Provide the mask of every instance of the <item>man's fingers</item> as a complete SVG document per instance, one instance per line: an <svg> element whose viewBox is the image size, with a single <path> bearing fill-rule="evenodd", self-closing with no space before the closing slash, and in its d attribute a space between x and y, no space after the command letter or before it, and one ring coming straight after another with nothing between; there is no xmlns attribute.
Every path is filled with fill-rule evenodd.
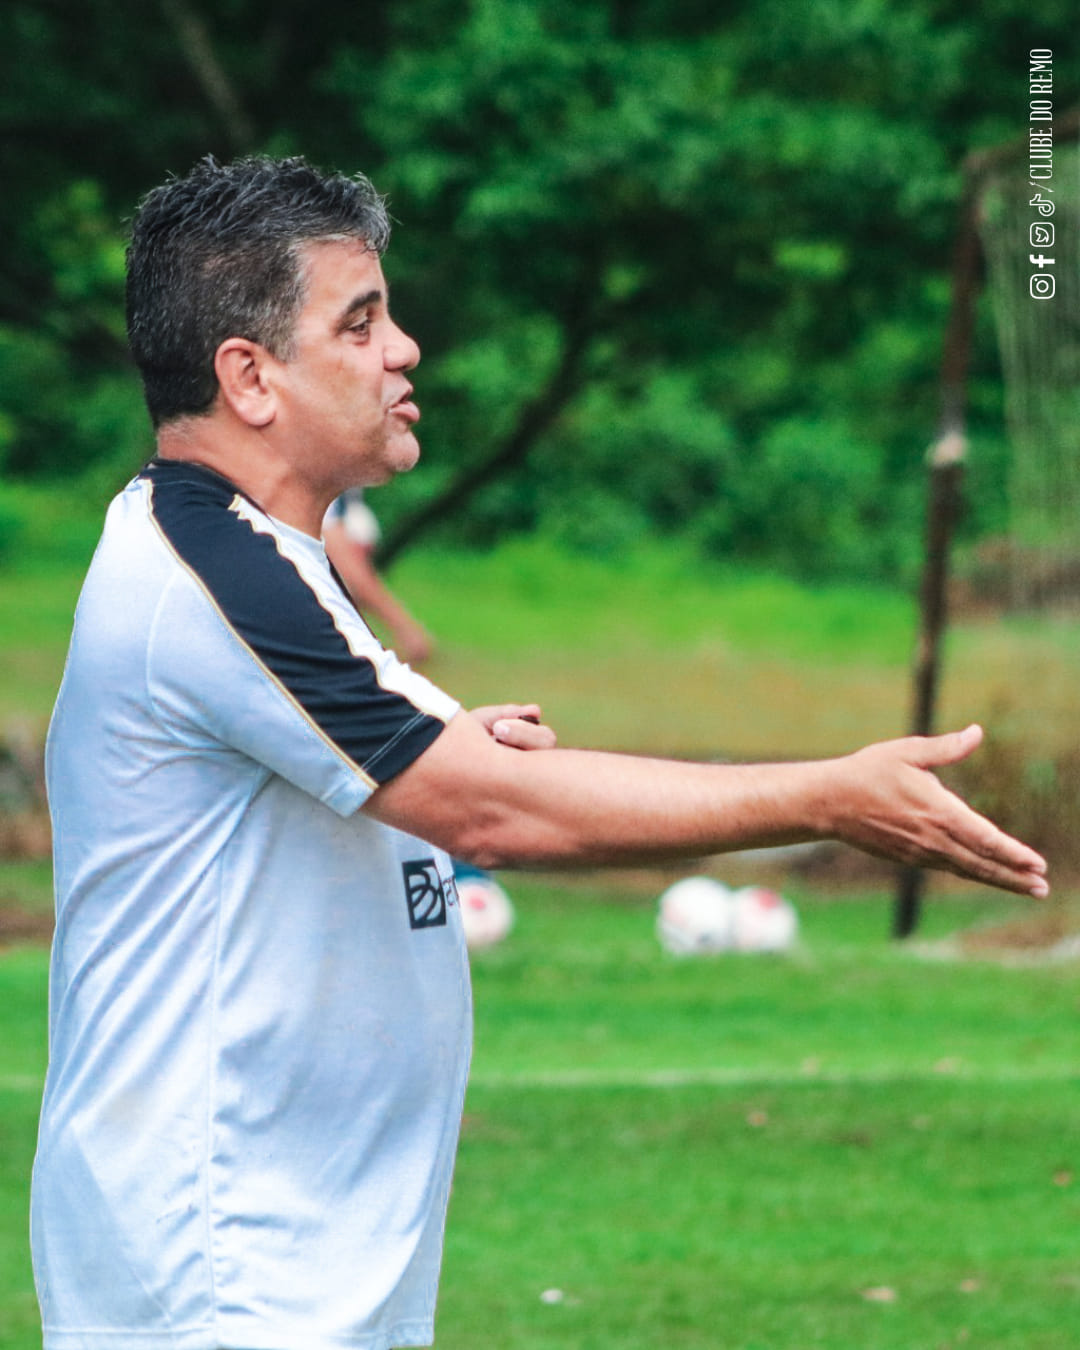
<svg viewBox="0 0 1080 1350"><path fill-rule="evenodd" d="M1042 899L1048 896L1050 888L1042 869L1014 865L957 849L949 856L944 856L935 864L963 877L1037 899Z"/></svg>
<svg viewBox="0 0 1080 1350"><path fill-rule="evenodd" d="M471 710L471 715L478 720L490 733L497 721L504 719L524 719L538 723L543 715L540 705L533 703L528 704L504 703L502 704L481 706Z"/></svg>
<svg viewBox="0 0 1080 1350"><path fill-rule="evenodd" d="M1039 899L1045 898L1049 893L1045 860L1017 840L994 830L998 837L992 844L982 835L978 839L962 838L947 830L937 836L911 835L906 838L855 840L857 845L878 856L895 858L910 865L940 869L967 879Z"/></svg>
<svg viewBox="0 0 1080 1350"><path fill-rule="evenodd" d="M940 832L936 841L932 837L924 844L927 862L971 879L1037 898L1044 898L1049 892L1046 860L1032 848L1002 831L989 820L974 811L959 799L948 794L951 799L944 814L940 818Z"/></svg>
<svg viewBox="0 0 1080 1350"><path fill-rule="evenodd" d="M909 737L902 743L910 763L923 768L936 768L956 763L967 757L982 743L983 729L975 723L962 730L928 737Z"/></svg>
<svg viewBox="0 0 1080 1350"><path fill-rule="evenodd" d="M539 704L507 704L482 706L471 710L471 716L480 722L488 733L499 743L512 748L527 750L555 748L558 740L553 730L541 722L542 711Z"/></svg>
<svg viewBox="0 0 1080 1350"><path fill-rule="evenodd" d="M555 748L556 736L551 728L536 721L529 715L499 719L493 724L492 735L498 743L521 750L547 749Z"/></svg>
<svg viewBox="0 0 1080 1350"><path fill-rule="evenodd" d="M1035 850L1006 834L940 783L933 770L963 758L978 746L982 737L981 728L973 725L962 731L929 738L913 737L874 745L853 757L858 766L855 797L846 801L839 836L871 852L920 866L940 868L974 880L1039 899L1050 893L1046 878L1047 863Z"/></svg>
<svg viewBox="0 0 1080 1350"><path fill-rule="evenodd" d="M1002 831L990 821L965 807L963 828L952 830L951 843L955 851L954 860L963 870L962 874L1038 898L1044 898L1050 891L1046 880L1047 862L1037 851Z"/></svg>

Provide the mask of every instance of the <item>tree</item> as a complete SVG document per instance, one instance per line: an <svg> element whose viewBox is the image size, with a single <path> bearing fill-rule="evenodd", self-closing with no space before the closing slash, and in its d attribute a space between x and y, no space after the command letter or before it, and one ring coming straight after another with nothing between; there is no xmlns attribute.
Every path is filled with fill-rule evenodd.
<svg viewBox="0 0 1080 1350"><path fill-rule="evenodd" d="M536 524L599 547L637 528L682 529L712 553L753 556L790 566L889 574L912 563L921 522L921 449L932 430L959 162L971 145L1004 139L1026 118L1024 26L1002 0L972 12L952 0L923 0L900 9L884 0L748 0L726 7L639 0L418 0L406 5L313 10L295 0L157 0L133 22L118 0L12 0L0 18L7 193L0 208L11 246L0 262L0 451L9 472L59 474L97 465L102 483L130 466L150 440L121 341L121 222L143 190L207 152L225 156L249 147L370 173L401 223L387 260L399 318L421 338L426 469L383 495L392 552L453 516L455 537L475 541ZM975 429L993 447L1000 400L993 347L985 330L975 356ZM1062 0L1040 11L1039 42L1069 57L1073 17ZM989 457L975 530L990 525L1001 454ZM798 502L781 484L801 481Z"/></svg>

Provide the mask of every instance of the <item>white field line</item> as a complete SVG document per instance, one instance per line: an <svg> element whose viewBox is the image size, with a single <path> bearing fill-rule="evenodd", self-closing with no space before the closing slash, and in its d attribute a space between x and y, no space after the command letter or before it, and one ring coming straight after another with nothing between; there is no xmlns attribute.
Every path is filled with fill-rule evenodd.
<svg viewBox="0 0 1080 1350"><path fill-rule="evenodd" d="M580 1069L522 1072L507 1074L478 1071L471 1074L470 1085L481 1088L542 1088L564 1090L596 1088L623 1088L666 1089L699 1086L758 1086L806 1084L844 1085L921 1083L948 1080L991 1084L1080 1082L1080 1065L1075 1070L1062 1067L1041 1068L1018 1065L983 1067L948 1061L937 1066L874 1068L852 1070L718 1067L681 1070L624 1070Z"/></svg>
<svg viewBox="0 0 1080 1350"><path fill-rule="evenodd" d="M559 1091L599 1088L619 1088L660 1090L701 1086L779 1086L817 1083L834 1086L879 1085L949 1081L982 1084L1080 1083L1080 1068L1053 1067L1047 1068L1005 1065L990 1068L949 1062L936 1066L855 1069L851 1070L717 1067L681 1070L610 1070L598 1069L542 1070L505 1074L480 1071L471 1074L469 1085L483 1089L547 1089ZM41 1093L44 1079L35 1075L0 1075L0 1091Z"/></svg>
<svg viewBox="0 0 1080 1350"><path fill-rule="evenodd" d="M28 1075L17 1075L0 1075L0 1091L21 1092L31 1092L40 1093L44 1084L44 1076Z"/></svg>

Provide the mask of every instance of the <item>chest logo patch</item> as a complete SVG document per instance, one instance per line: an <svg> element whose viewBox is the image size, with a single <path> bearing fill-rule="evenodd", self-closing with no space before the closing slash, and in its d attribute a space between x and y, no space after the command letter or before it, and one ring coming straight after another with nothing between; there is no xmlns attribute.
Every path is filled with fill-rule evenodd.
<svg viewBox="0 0 1080 1350"><path fill-rule="evenodd" d="M419 929L446 926L448 899L445 885L434 859L425 859L403 862L402 869L411 929Z"/></svg>

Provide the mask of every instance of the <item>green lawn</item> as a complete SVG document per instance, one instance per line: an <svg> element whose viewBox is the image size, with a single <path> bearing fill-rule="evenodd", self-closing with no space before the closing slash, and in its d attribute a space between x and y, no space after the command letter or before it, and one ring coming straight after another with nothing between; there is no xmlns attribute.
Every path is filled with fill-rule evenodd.
<svg viewBox="0 0 1080 1350"><path fill-rule="evenodd" d="M451 1216L439 1331L442 1350L491 1345L539 1350L675 1346L765 1350L973 1345L1044 1350L1075 1345L1080 1318L1080 1099L1075 966L1013 967L942 959L935 942L951 931L1025 912L1024 907L971 889L931 907L920 947L902 950L884 940L887 900L826 900L799 892L804 937L799 951L785 958L726 957L684 962L661 954L652 935L652 895L578 882L559 888L516 879L521 919L511 942L476 961L477 1051Z"/></svg>
<svg viewBox="0 0 1080 1350"><path fill-rule="evenodd" d="M437 1344L445 1350L487 1345L539 1350L673 1346L733 1350L838 1350L973 1345L1034 1350L1074 1347L1080 1316L1080 1269L1076 1233L1080 1213L1075 1184L1056 1184L1063 1157L1077 1157L1076 1089L1055 1084L953 1084L918 1078L890 1082L670 1088L473 1090L453 1204ZM553 1305L540 1297L549 1288L565 1295Z"/></svg>
<svg viewBox="0 0 1080 1350"><path fill-rule="evenodd" d="M449 1225L439 1327L440 1350L657 1350L666 1346L731 1350L924 1350L931 1347L1062 1350L1080 1343L1080 1092L1076 965L957 960L938 944L949 933L1031 912L1022 902L938 882L916 946L889 943L887 897L830 897L826 886L784 878L804 920L800 948L786 957L679 961L661 952L653 934L655 896L670 875L639 874L508 879L520 920L509 942L476 960L477 1046ZM481 556L422 552L405 559L391 580L442 643L430 675L467 703L538 697L565 742L697 755L829 754L907 726L915 607L901 595L854 586L809 590L778 578L712 571L655 544L618 563L571 559L530 540ZM956 626L945 663L942 723L982 720L1039 760L1080 743L1080 634L1064 623L987 621ZM22 1350L41 1344L26 1248L26 1196L45 1049L46 953L31 946L0 949L0 1347ZM74 599L97 524L43 496L18 555L0 575L0 717L43 729L62 669ZM47 862L0 862L0 903L39 913L51 903Z"/></svg>
<svg viewBox="0 0 1080 1350"><path fill-rule="evenodd" d="M29 1267L27 1226L28 1186L36 1134L37 1112L46 1057L45 1041L47 953L39 948L24 947L0 951L0 1345L7 1350L25 1350L41 1344L36 1302Z"/></svg>
<svg viewBox="0 0 1080 1350"><path fill-rule="evenodd" d="M830 754L907 730L917 610L911 596L879 587L834 584L810 589L786 578L704 564L683 548L645 541L624 558L602 560L569 555L540 538L507 542L490 553L452 553L424 548L404 558L389 580L441 644L427 674L466 704L539 699L565 743L661 753L746 756ZM1031 755L1053 754L1080 741L1080 632L1074 622L993 618L959 622L950 633L943 669L940 722L944 727L977 720L1023 744ZM23 546L0 572L0 632L4 633L4 661L0 663L0 729L13 718L43 732L61 675L75 597L99 527L97 514L45 494L20 488L29 532Z"/></svg>
<svg viewBox="0 0 1080 1350"><path fill-rule="evenodd" d="M877 1350L962 1346L1049 1350L1075 1346L1080 1322L1080 1089L1075 965L947 960L945 935L1029 912L1026 904L971 888L945 892L930 908L919 945L902 948L887 941L887 897L831 898L792 882L802 921L801 943L789 956L679 960L662 953L652 931L659 875L610 880L507 877L519 918L509 942L475 960L477 1045L449 1226L438 1330L440 1350L699 1347L729 1350ZM25 1244L26 1188L44 1043L45 953L21 947L0 956L0 1345L20 1350L39 1344Z"/></svg>

